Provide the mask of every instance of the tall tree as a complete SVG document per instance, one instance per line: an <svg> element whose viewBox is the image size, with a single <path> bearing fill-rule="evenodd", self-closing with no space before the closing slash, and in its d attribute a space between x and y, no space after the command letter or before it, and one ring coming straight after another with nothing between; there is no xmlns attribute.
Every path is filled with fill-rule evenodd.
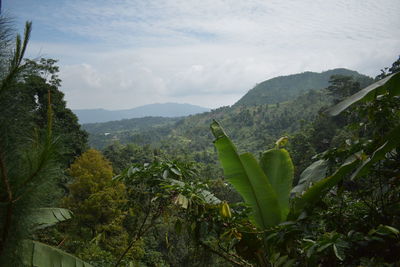
<svg viewBox="0 0 400 267"><path fill-rule="evenodd" d="M64 99L64 95L59 89L61 82L58 76L59 69L56 60L41 58L39 61L27 60L22 82L18 85L19 93L25 97L16 99L24 102L24 105L30 107L35 124L39 127L45 127L47 122L46 116L48 92L51 96L51 102L53 113L53 130L56 135L60 136L63 153L62 157L66 167L78 156L86 149L88 135L79 125L77 116L67 107Z"/></svg>
<svg viewBox="0 0 400 267"><path fill-rule="evenodd" d="M7 64L2 70L0 84L0 191L0 266L21 266L21 258L22 240L32 235L33 224L31 215L35 208L40 207L46 202L53 191L54 179L59 173L58 165L55 160L56 144L52 136L51 123L51 108L46 110L47 128L43 129L37 128L31 120L31 113L28 106L21 105L21 101L15 101L24 98L18 92L17 85L22 76L23 71L26 66L23 62L23 58L31 32L31 23L26 24L24 37L17 36L12 56L7 60Z"/></svg>
<svg viewBox="0 0 400 267"><path fill-rule="evenodd" d="M125 188L124 184L112 180L113 172L110 162L104 158L102 154L98 151L90 149L77 158L75 162L70 166L69 173L74 179L73 183L69 185L70 191L68 196L64 199L63 203L65 207L73 211L74 215L73 219L68 222L68 226L66 232L69 237L65 245L69 251L80 256L84 259L94 263L104 257L104 261L114 262L116 256L122 253L122 249L127 245L128 239L128 235L123 226L125 215L124 206L127 202Z"/></svg>

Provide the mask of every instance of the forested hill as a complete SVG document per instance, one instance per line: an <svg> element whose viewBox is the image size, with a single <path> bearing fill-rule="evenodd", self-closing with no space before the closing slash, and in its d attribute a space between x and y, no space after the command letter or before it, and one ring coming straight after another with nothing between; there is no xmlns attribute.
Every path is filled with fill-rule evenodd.
<svg viewBox="0 0 400 267"><path fill-rule="evenodd" d="M278 138L282 135L293 133L301 128L304 123L314 119L321 107L330 105L332 97L322 90L312 90L291 101L270 105L221 107L210 112L185 117L175 121L167 118L148 118L125 120L105 123L87 124L83 125L84 129L89 132L89 142L92 147L102 149L116 141L124 144L133 143L139 145L149 145L160 148L173 154L181 155L190 153L192 157L199 153L205 158L209 157L203 153L207 150L207 154L213 154L213 144L209 126L213 119L218 120L225 127L229 134L239 145L239 149L255 152L264 150Z"/></svg>
<svg viewBox="0 0 400 267"><path fill-rule="evenodd" d="M74 110L74 113L78 116L80 123L89 123L104 122L120 120L125 119L138 118L151 116L158 117L156 116L165 117L180 117L205 112L211 109L189 104L171 103L157 103L142 106L130 109L120 110L90 109L82 109Z"/></svg>
<svg viewBox="0 0 400 267"><path fill-rule="evenodd" d="M264 103L257 103L253 105L237 105L222 107L205 113L193 115L178 119L158 118L149 118L125 120L105 123L87 124L82 126L90 133L89 142L92 147L102 149L116 141L125 144L132 143L140 145L151 145L155 147L161 147L170 152L174 150L179 154L186 154L189 150L192 155L206 151L212 152L213 147L209 126L213 119L218 120L227 129L230 136L239 143L239 148L254 152L263 150L281 136L294 133L303 127L314 119L322 107L331 105L333 97L326 89L315 90L309 89L296 97L292 96L289 100L272 104ZM309 76L319 77L323 74L313 73L303 73L282 77L275 78L282 81L281 84L289 84L295 81L299 84L318 84L314 81ZM354 74L352 81L358 82L364 86L372 82L372 78L360 74L356 72L343 69L323 73L324 76L341 73ZM285 90L274 90L269 90L281 95L285 95ZM329 76L325 79L329 81ZM286 79L292 82L285 81Z"/></svg>
<svg viewBox="0 0 400 267"><path fill-rule="evenodd" d="M280 76L265 81L258 84L240 99L234 106L245 105L274 104L280 102L287 101L296 97L312 89L319 89L326 88L329 84L330 77L333 75L337 75L352 76L356 81L360 82L361 87L364 87L369 81L370 78L355 71L342 68L334 69L319 73L313 72L305 72L298 74L294 74L286 76Z"/></svg>

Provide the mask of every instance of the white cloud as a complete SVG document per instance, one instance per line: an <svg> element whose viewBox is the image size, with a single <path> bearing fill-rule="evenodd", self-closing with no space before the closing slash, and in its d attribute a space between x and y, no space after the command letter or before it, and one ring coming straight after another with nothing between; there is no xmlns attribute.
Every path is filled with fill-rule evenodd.
<svg viewBox="0 0 400 267"><path fill-rule="evenodd" d="M112 1L100 0L60 1L59 10L47 10L44 6L36 16L41 25L69 37L61 42L49 42L44 38L32 42L30 53L36 56L39 50L47 56L60 59L64 90L70 106L74 108L84 108L101 107L117 109L157 102L175 101L202 105L214 108L219 106L232 104L256 83L275 76L306 71L321 71L338 67L346 67L371 75L376 75L379 69L390 64L400 53L400 2L396 0L386 0L377 2L373 0L305 0L301 1L255 0L240 1L234 0L174 0L136 1L118 0Z"/></svg>

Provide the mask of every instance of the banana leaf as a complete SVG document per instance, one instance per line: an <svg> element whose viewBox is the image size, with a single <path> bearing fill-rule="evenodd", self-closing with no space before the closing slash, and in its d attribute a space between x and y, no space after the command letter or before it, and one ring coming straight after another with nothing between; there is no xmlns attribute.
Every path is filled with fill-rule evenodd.
<svg viewBox="0 0 400 267"><path fill-rule="evenodd" d="M224 171L225 177L241 195L246 203L251 207L252 211L251 219L256 225L262 229L276 225L282 221L281 212L278 199L272 186L264 172L252 154L246 153L239 155L235 147L231 141L227 136L220 125L215 120L210 126L215 139L214 144L218 152L218 155Z"/></svg>
<svg viewBox="0 0 400 267"><path fill-rule="evenodd" d="M36 267L91 267L93 266L83 261L76 257L61 250L45 244L36 241L30 240L25 240L23 246L23 252L22 261L25 266Z"/></svg>
<svg viewBox="0 0 400 267"><path fill-rule="evenodd" d="M371 85L348 97L334 106L330 108L326 111L330 116L335 116L339 114L350 106L360 101L370 101L380 94L388 93L393 96L400 95L400 73L396 73L376 82Z"/></svg>
<svg viewBox="0 0 400 267"><path fill-rule="evenodd" d="M279 204L281 211L281 216L282 220L285 220L289 212L289 202L290 192L292 188L294 172L293 164L289 154L285 149L278 149L274 148L276 149L271 149L263 153L260 160L260 165L268 179L277 196Z"/></svg>
<svg viewBox="0 0 400 267"><path fill-rule="evenodd" d="M309 207L316 203L327 191L339 183L339 182L356 168L360 161L357 157L354 157L349 159L336 170L335 173L330 176L323 179L316 183L312 186L301 196L297 198L293 199L293 204L291 212L290 217L296 217L307 207Z"/></svg>
<svg viewBox="0 0 400 267"><path fill-rule="evenodd" d="M314 162L303 171L300 175L299 181L297 185L290 191L294 195L300 195L310 187L310 185L315 183L326 177L327 173L328 165L328 161L326 160L319 160L315 162Z"/></svg>
<svg viewBox="0 0 400 267"><path fill-rule="evenodd" d="M385 137L386 142L381 146L377 149L374 152L368 159L364 161L360 167L354 172L351 178L351 179L355 179L367 173L369 168L375 163L385 158L386 154L390 152L394 149L400 146L400 125L396 127Z"/></svg>
<svg viewBox="0 0 400 267"><path fill-rule="evenodd" d="M69 210L61 208L39 208L34 210L33 214L30 216L30 220L34 223L35 227L35 229L40 229L48 227L65 220L71 219L73 213Z"/></svg>

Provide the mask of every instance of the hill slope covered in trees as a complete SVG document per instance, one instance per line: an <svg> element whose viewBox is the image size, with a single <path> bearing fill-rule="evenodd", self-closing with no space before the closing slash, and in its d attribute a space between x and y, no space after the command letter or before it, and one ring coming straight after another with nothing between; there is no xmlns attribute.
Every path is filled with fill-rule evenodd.
<svg viewBox="0 0 400 267"><path fill-rule="evenodd" d="M248 105L271 104L276 104L276 103L290 100L310 90L326 88L329 84L329 80L331 76L336 75L352 76L355 80L359 81L363 88L368 82L368 77L355 71L342 68L338 68L336 69L330 70L319 73L313 72L304 72L302 73L276 77L259 83L239 100L235 105Z"/></svg>
<svg viewBox="0 0 400 267"><path fill-rule="evenodd" d="M336 80L341 81L343 74L352 74L352 81L360 86L364 86L372 82L372 78L360 74L354 71L343 69L337 69L319 74L310 72L275 78L264 82L248 93L234 105L219 108L205 113L188 116L180 119L154 118L125 120L105 123L89 124L82 125L90 134L89 141L91 146L101 149L117 141L123 144L132 143L140 145L151 145L155 147L161 147L170 151L176 149L183 153L200 153L204 155L205 151L212 152L212 137L209 131L209 126L213 119L220 121L229 131L230 136L240 144L239 148L245 148L253 152L263 150L282 135L293 133L303 127L315 118L321 108L331 104L335 97L325 89L313 90L311 86L306 89L306 84L311 85L329 87L329 75L337 75ZM284 84L292 86L292 92L296 84L300 85L299 95L294 96L279 87L275 88L270 87L278 81L280 85ZM286 101L272 104L267 99L258 97L257 94L270 94L275 92L274 99L286 99ZM266 102L242 106L240 103L252 103L259 99Z"/></svg>

